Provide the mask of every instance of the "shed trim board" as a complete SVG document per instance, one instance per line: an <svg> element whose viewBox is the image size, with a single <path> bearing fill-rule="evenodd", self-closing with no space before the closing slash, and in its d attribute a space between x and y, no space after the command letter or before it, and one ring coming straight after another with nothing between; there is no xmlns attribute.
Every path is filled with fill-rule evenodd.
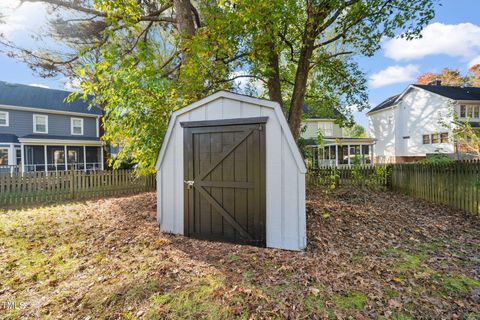
<svg viewBox="0 0 480 320"><path fill-rule="evenodd" d="M180 125L185 128L201 127L220 126L234 125L243 124L256 124L265 123L268 121L268 117L252 117L250 118L238 118L219 120L196 121L180 122Z"/></svg>
<svg viewBox="0 0 480 320"><path fill-rule="evenodd" d="M306 173L307 169L305 163L295 142L292 134L281 109L280 105L276 102L263 99L246 96L225 91L219 91L205 98L191 104L172 113L166 133L156 162L156 170L159 170L165 155L166 148L172 134L173 128L176 122L177 117L220 98L225 98L271 108L273 109L281 126L298 167L302 173Z"/></svg>
<svg viewBox="0 0 480 320"><path fill-rule="evenodd" d="M278 103L266 100L220 91L206 98L173 112L156 162L157 176L157 221L162 232L188 235L185 229L185 209L192 192L188 193L189 184L195 190L195 184L207 190L217 187L221 177L223 188L236 188L250 190L252 186L250 172L246 181L241 174L232 179L227 174L229 169L222 169L223 174L212 171L213 175L201 182L186 178L185 157L185 145L186 131L203 129L210 133L202 138L205 143L206 153L195 157L207 157L202 167L202 173L196 171L195 178L208 170L209 159L215 159L206 154L214 151L216 157L229 150L228 146L242 138L241 133L236 133L232 141L229 134L220 138L214 136L218 133L239 122L255 126L265 134L265 142L260 141L260 148L265 148L265 152L260 154L260 162L265 164L265 173L261 183L265 184L265 197L259 197L265 212L265 245L269 247L293 250L303 250L306 246L305 179L306 167L283 113ZM223 201L224 205L232 203L218 195L214 193L213 197ZM243 211L245 206L243 200L238 200ZM228 211L232 209L228 205L224 208ZM211 142L211 150L206 146ZM231 142L222 142L224 138ZM212 216L215 220L220 216ZM211 200L209 205L214 206Z"/></svg>

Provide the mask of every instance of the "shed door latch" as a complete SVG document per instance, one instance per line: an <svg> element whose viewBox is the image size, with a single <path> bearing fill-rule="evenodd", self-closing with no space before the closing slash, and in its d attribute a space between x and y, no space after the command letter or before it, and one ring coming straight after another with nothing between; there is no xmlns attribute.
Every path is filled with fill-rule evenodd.
<svg viewBox="0 0 480 320"><path fill-rule="evenodd" d="M183 182L187 185L187 189L192 189L194 185L194 181L185 181Z"/></svg>

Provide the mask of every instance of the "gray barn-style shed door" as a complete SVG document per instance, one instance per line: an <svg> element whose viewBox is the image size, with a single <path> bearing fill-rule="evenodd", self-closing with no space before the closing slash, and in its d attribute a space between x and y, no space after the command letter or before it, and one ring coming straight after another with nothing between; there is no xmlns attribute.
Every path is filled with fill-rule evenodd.
<svg viewBox="0 0 480 320"><path fill-rule="evenodd" d="M266 246L265 171L265 125L267 117L260 118L247 118L223 120L185 122L181 123L184 130L184 182L185 198L184 229L185 235L202 239L207 239L262 246Z"/></svg>

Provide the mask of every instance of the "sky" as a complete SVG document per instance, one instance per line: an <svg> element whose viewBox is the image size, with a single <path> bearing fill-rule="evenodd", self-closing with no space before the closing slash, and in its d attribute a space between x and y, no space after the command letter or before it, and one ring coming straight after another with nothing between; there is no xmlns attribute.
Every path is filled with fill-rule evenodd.
<svg viewBox="0 0 480 320"><path fill-rule="evenodd" d="M415 82L417 76L426 72L439 72L445 67L453 68L465 72L473 63L480 63L480 0L442 0L436 9L436 16L422 32L423 38L409 42L399 39L385 39L382 43L382 48L372 57L355 57L368 79L370 105L374 107L390 96L400 93L411 83ZM31 34L45 27L45 17L49 14L40 3L27 3L17 8L18 0L0 0L0 15L7 12L8 16L5 24L0 24L0 32L9 38L21 43L30 41ZM66 89L72 89L71 85L65 78L59 77L51 79L45 79L37 76L25 65L0 53L0 80L16 83L31 84L53 88ZM367 126L366 111L353 113L356 121L365 127Z"/></svg>

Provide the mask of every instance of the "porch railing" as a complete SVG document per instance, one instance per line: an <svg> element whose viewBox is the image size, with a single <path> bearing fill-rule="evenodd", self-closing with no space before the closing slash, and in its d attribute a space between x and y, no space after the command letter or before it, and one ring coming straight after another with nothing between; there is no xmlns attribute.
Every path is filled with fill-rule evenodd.
<svg viewBox="0 0 480 320"><path fill-rule="evenodd" d="M11 173L9 174L17 173L21 171L21 167L16 165L0 165L0 173Z"/></svg>
<svg viewBox="0 0 480 320"><path fill-rule="evenodd" d="M89 163L68 163L67 166L64 164L29 164L24 166L24 172L51 172L68 171L72 170L77 171L93 171L102 170L102 164L99 162L93 162ZM0 173L10 173L10 174L22 172L22 168L21 165L0 165Z"/></svg>

